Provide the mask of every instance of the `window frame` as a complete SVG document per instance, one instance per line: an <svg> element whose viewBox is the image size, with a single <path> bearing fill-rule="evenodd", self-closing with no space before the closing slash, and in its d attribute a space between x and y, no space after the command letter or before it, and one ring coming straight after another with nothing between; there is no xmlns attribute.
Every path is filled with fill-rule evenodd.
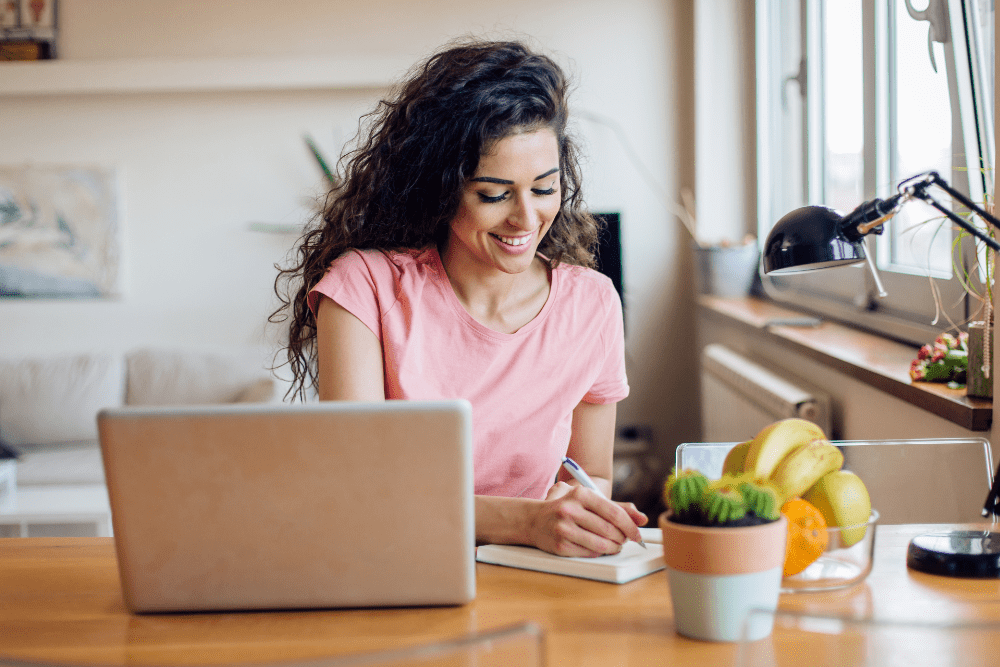
<svg viewBox="0 0 1000 667"><path fill-rule="evenodd" d="M964 324L978 309L956 278L934 280L945 304L953 304L946 315L935 317L936 309L928 277L880 269L880 276L889 296L882 299L866 265L778 277L761 276L765 293L773 299L911 343L922 344L953 323ZM946 65L955 69L948 74L953 114L952 155L964 155L944 177L952 186L969 194L974 201L984 201L984 193L992 189L992 174L978 169L979 153L984 152L992 165L994 146L991 104L987 113L978 113L975 96L989 79L980 68L986 65L967 53L980 45L968 42L979 34L965 30L965 11L979 11L961 0L946 0L951 16L961 16L961 21L953 20ZM888 48L889 22L893 20L891 0L862 3L864 78L864 199L891 195L896 183L914 174L892 174L891 147L884 147L893 115L889 90L893 49ZM777 156L782 155L780 101L783 88L791 78L777 61L783 38L778 12L780 0L756 0L756 20L758 212L758 236L762 243L771 227L788 210L780 211L775 188ZM806 95L804 101L800 164L807 165L802 198L809 204L823 203L825 126L823 117L822 24L823 0L798 0L801 51L805 57ZM967 262L961 271L973 271L978 250L972 239L964 239L961 257ZM885 244L873 235L867 241L871 256L886 264ZM966 142L962 128L967 128L971 140ZM976 153L961 147L978 145ZM979 173L981 178L967 178L970 173Z"/></svg>

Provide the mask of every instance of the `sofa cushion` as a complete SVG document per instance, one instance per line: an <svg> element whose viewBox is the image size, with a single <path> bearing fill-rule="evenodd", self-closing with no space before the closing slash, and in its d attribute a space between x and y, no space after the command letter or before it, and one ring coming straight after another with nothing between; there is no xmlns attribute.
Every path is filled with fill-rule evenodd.
<svg viewBox="0 0 1000 667"><path fill-rule="evenodd" d="M17 462L17 487L44 485L75 485L104 484L105 478L101 450L96 442L90 443L75 443L57 444L30 448L24 452Z"/></svg>
<svg viewBox="0 0 1000 667"><path fill-rule="evenodd" d="M109 354L84 354L37 358L0 360L0 439L19 450L27 446L97 439L96 415L101 408L122 406L124 395L124 371L122 357Z"/></svg>
<svg viewBox="0 0 1000 667"><path fill-rule="evenodd" d="M131 405L182 405L241 402L264 402L272 400L276 384L264 366L263 357L255 352L198 351L144 348L126 354L127 374L126 404Z"/></svg>
<svg viewBox="0 0 1000 667"><path fill-rule="evenodd" d="M261 378L246 387L242 390L234 397L232 402L237 403L251 403L270 402L274 400L276 395L276 381L272 378Z"/></svg>

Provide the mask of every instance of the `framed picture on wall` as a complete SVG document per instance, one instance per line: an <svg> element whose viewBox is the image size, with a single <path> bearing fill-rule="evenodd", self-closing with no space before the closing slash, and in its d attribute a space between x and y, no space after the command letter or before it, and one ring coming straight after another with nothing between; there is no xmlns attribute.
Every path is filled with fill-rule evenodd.
<svg viewBox="0 0 1000 667"><path fill-rule="evenodd" d="M0 60L35 60L50 59L56 57L57 11L57 0L0 0Z"/></svg>
<svg viewBox="0 0 1000 667"><path fill-rule="evenodd" d="M119 212L116 171L109 166L28 164L24 165L0 165L0 298L32 299L45 298L74 299L107 299L120 297L120 266Z"/></svg>

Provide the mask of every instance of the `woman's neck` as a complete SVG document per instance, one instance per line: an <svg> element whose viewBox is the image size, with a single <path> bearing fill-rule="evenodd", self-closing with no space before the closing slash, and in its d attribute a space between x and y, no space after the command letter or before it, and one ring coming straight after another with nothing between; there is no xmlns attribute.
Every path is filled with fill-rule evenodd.
<svg viewBox="0 0 1000 667"><path fill-rule="evenodd" d="M503 333L513 333L535 318L541 311L549 297L550 278L547 264L540 258L536 256L527 270L519 273L509 273L460 261L439 251L442 263L453 290L459 302L472 318L489 329Z"/></svg>

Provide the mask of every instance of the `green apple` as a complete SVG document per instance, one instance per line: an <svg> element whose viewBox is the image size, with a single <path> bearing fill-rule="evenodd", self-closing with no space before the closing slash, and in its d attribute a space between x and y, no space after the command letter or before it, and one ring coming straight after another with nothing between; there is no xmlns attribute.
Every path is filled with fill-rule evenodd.
<svg viewBox="0 0 1000 667"><path fill-rule="evenodd" d="M855 473L845 470L838 470L825 474L803 495L803 499L811 503L823 514L828 526L854 526L868 522L871 510L870 496L863 482ZM841 531L842 541L845 547L855 544L865 536L866 527L862 526Z"/></svg>

